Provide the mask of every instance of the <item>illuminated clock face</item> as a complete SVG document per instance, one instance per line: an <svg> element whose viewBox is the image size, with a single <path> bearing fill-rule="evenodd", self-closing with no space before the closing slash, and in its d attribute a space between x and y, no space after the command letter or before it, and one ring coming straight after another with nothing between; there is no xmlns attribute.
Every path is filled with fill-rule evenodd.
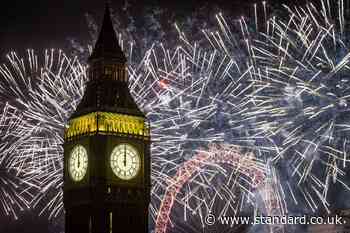
<svg viewBox="0 0 350 233"><path fill-rule="evenodd" d="M110 161L111 167L115 175L121 179L125 180L129 180L135 177L138 173L140 169L140 157L137 150L135 148L128 144L121 144L116 146L113 150L111 154Z"/></svg>
<svg viewBox="0 0 350 233"><path fill-rule="evenodd" d="M79 145L76 145L72 150L70 155L69 160L68 168L70 176L73 180L77 182L82 180L84 177L87 171L88 165L88 155L86 150L83 146Z"/></svg>

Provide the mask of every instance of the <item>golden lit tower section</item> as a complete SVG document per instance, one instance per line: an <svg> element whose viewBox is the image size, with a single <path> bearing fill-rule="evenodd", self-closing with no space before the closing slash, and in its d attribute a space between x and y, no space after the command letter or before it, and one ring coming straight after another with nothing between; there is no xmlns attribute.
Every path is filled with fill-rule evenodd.
<svg viewBox="0 0 350 233"><path fill-rule="evenodd" d="M69 120L64 139L64 204L66 216L65 225L65 233L139 233L148 232L148 208L150 200L150 143L149 126L144 114L139 109L128 89L128 78L126 58L119 45L112 23L108 6L107 5L99 36L94 49L88 61L89 65L88 74L89 78L84 96L77 108Z"/></svg>

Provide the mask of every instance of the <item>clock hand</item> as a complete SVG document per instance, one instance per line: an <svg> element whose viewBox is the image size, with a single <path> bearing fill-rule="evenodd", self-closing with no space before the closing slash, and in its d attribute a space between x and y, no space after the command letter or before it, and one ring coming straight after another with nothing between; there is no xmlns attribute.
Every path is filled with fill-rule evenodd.
<svg viewBox="0 0 350 233"><path fill-rule="evenodd" d="M79 168L78 167L78 158L76 156L75 161L75 169Z"/></svg>
<svg viewBox="0 0 350 233"><path fill-rule="evenodd" d="M126 168L126 145L124 145L124 165Z"/></svg>
<svg viewBox="0 0 350 233"><path fill-rule="evenodd" d="M78 170L80 167L80 152L78 155Z"/></svg>

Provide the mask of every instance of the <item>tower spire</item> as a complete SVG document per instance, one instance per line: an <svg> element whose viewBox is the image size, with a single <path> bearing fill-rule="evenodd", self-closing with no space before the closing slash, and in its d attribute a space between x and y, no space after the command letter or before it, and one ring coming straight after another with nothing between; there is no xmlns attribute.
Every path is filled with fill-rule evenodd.
<svg viewBox="0 0 350 233"><path fill-rule="evenodd" d="M106 3L103 21L101 29L96 43L93 51L89 59L91 61L93 60L102 58L107 59L111 59L119 63L125 63L126 59L124 54L120 46L119 45L118 41L113 25L111 17L110 8L107 0Z"/></svg>
<svg viewBox="0 0 350 233"><path fill-rule="evenodd" d="M110 9L107 3L99 35L93 51L88 61L87 72L88 79L85 85L84 94L76 109L69 119L64 136L64 182L63 197L65 212L65 233L115 233L119 232L138 233L148 233L148 223L151 181L150 128L145 115L139 108L132 96L129 88L128 69L126 59L120 46L111 20Z"/></svg>
<svg viewBox="0 0 350 233"><path fill-rule="evenodd" d="M82 99L72 117L77 117L85 114L89 112L96 112L101 111L142 116L143 118L144 114L139 109L130 92L128 85L128 76L126 58L120 46L119 46L116 34L114 30L110 14L110 9L108 3L106 6L103 21L98 38L93 51L88 61L89 65L88 74L89 80L86 86L86 90Z"/></svg>

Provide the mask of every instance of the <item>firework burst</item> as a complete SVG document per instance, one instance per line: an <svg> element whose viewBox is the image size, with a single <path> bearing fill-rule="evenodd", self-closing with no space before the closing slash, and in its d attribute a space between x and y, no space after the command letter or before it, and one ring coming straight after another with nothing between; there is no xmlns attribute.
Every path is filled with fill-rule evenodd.
<svg viewBox="0 0 350 233"><path fill-rule="evenodd" d="M350 190L345 178L349 159L349 116L350 81L348 77L349 67L349 45L345 39L348 35L345 18L343 1L331 6L328 1L321 1L319 6L322 10L310 3L304 7L286 8L289 14L286 18L272 18L267 25L267 31L262 35L263 39L250 42L250 49L255 67L255 88L259 91L251 99L256 105L246 116L257 118L256 126L266 138L272 139L275 143L272 161L279 167L288 168L283 171L286 181L284 185L286 190L292 193L294 203L299 204L298 197L304 200L309 209L314 213L318 208L320 203L328 212L330 205L327 199L328 192L332 183L342 184L343 188Z"/></svg>
<svg viewBox="0 0 350 233"><path fill-rule="evenodd" d="M181 219L187 219L196 214L202 224L205 214L213 210L213 203L221 202L214 210L222 214L232 211L236 214L241 210L245 199L268 214L273 209L278 209L277 214L285 214L288 210L287 192L291 194L291 201L298 205L304 200L309 210L314 211L318 208L316 198L320 200L324 208L328 210L327 195L330 183L337 182L349 189L343 179L348 164L348 118L349 80L346 75L348 71L348 54L346 36L346 27L343 3L339 1L336 20L332 20L331 7L322 1L322 12L316 12L316 7L311 4L304 8L286 9L289 13L285 18L274 17L268 20L265 2L262 9L267 23L257 25L258 17L253 20L253 31L244 17L236 21L234 26L230 25L221 14L216 15L218 28L202 29L203 40L194 43L176 26L179 36L176 45L152 44L141 57L135 51L133 42L123 46L131 61L128 67L131 93L151 122L152 143L152 193L151 216L157 232L164 232L175 220L170 215L175 204ZM8 63L1 66L0 99L4 101L0 132L3 140L0 145L4 167L9 168L21 175L31 188L38 189L30 195L34 206L54 217L62 213L62 154L63 131L66 121L81 99L87 79L84 68L77 59L70 59L60 51L46 51L41 59L32 51L28 51L28 59L24 60L12 52L8 57ZM227 148L209 147L212 143L238 145L239 149L234 158L226 159ZM254 182L256 176L263 177L267 171L263 166L269 162L271 173L264 185L256 188ZM278 190L271 201L263 198L271 189ZM262 196L262 207L256 203L256 193ZM12 196L27 188L13 189ZM243 190L237 198L237 190ZM185 170L190 172L185 175L181 173ZM3 186L11 188L8 183Z"/></svg>
<svg viewBox="0 0 350 233"><path fill-rule="evenodd" d="M15 155L10 152L14 150L19 151L24 149L23 147L19 148L14 148L15 139L14 137L18 121L17 114L17 109L6 103L0 116L0 135L1 139L0 148L1 153L0 162L0 209L2 213L15 219L18 219L19 212L23 211L30 208L36 192L39 190L40 186L36 179L34 179L23 172L26 168L26 164L18 164L18 161Z"/></svg>
<svg viewBox="0 0 350 233"><path fill-rule="evenodd" d="M148 52L138 67L129 66L129 72L131 76L130 88L135 99L144 111L151 122L152 144L152 173L153 187L152 192L151 215L156 225L157 231L164 231L161 222L171 223L169 216L171 210L166 209L163 217L159 216L159 209L163 208L164 199L168 198L167 193L169 184L177 175L177 171L190 161L195 161L195 155L209 146L211 142L236 144L254 151L254 147L250 145L247 127L239 125L240 111L244 112L246 93L251 90L249 67L243 62L241 63L213 50L205 50L196 44L192 45L182 37L177 49L166 49L163 44L154 45ZM231 204L235 189L221 182L213 183L208 182L221 175L225 177L233 177L236 170L226 170L214 163L209 170L193 165L193 169L198 172L192 177L185 181L176 195L169 198L179 198L175 202L182 207L183 211L180 218L187 219L196 214L204 227L203 219L210 210L208 207L209 199L214 202L220 199L223 204L219 212L226 212L230 210L237 212L242 207L239 203ZM211 187L217 186L226 187L225 191L228 195L208 195L219 192ZM243 192L243 201L246 196L248 192ZM211 165L214 158L206 162ZM160 221L161 217L164 221Z"/></svg>
<svg viewBox="0 0 350 233"><path fill-rule="evenodd" d="M8 62L0 67L0 73L2 77L0 84L1 93L0 98L5 103L1 117L1 127L0 131L2 136L1 147L2 161L6 161L6 168L15 172L19 180L36 189L31 194L30 204L35 206L39 197L45 196L53 188L60 188L62 175L62 155L63 131L67 118L75 108L83 93L86 78L84 67L75 59L70 60L62 51L47 50L42 57L35 54L33 50L27 50L28 59L23 59L14 53L7 55ZM27 192L24 186L17 189L23 188L23 192Z"/></svg>
<svg viewBox="0 0 350 233"><path fill-rule="evenodd" d="M133 57L133 44L124 46L131 62L128 68L130 79L130 90L139 106L143 109L151 123L152 144L152 178L153 184L152 193L151 216L156 226L158 213L161 208L171 180L175 179L178 170L196 160L196 155L206 150L211 142L241 145L241 156L249 154L248 150L261 154L262 147L257 147L255 140L251 134L252 119L242 121L242 114L249 109L248 93L253 91L252 73L249 55L239 42L229 49L238 56L230 56L227 51L223 52L212 48L212 42L206 43L190 42L184 33L176 26L179 36L176 46L167 47L161 43L153 44L140 60ZM13 52L8 57L9 62L1 68L1 75L5 77L0 85L3 92L1 98L7 101L16 111L14 132L10 133L4 127L5 137L14 137L13 144L4 146L7 157L11 158L12 167L38 182L40 189L36 194L33 205L42 209L41 213L48 212L50 217L55 217L62 213L62 154L63 130L67 120L82 97L86 80L85 69L77 59L70 59L60 51L46 51L43 58L37 56L31 49L26 60L20 58ZM184 210L180 217L187 219L196 212L201 222L210 209L206 204L220 202L216 211L223 213L230 211L237 213L242 209L243 200L252 199L251 183L244 185L237 181L226 184L215 177L237 177L237 167L224 168L215 158L207 159L207 169L202 169L200 164L193 176L186 181L176 197L176 202ZM232 204L233 197L239 187L245 187L245 192ZM219 195L217 185L225 190L226 195ZM208 34L203 30L206 39ZM221 158L217 151L217 159ZM205 201L198 202L199 198ZM231 164L227 161L222 163Z"/></svg>
<svg viewBox="0 0 350 233"><path fill-rule="evenodd" d="M179 46L175 50L167 49L161 44L152 46L138 66L129 66L130 88L135 99L147 114L152 126L152 138L154 142L152 146L153 170L152 174L153 188L152 216L155 222L162 197L170 179L184 163L212 142L222 142L239 143L246 142L246 132L240 127L232 130L229 126L238 124L233 120L238 118L238 114L233 111L245 106L244 102L245 92L251 87L242 85L243 81L250 77L249 72L245 72L243 66L234 65L232 60L213 51L202 51L196 46ZM14 138L12 147L4 145L4 150L11 159L13 169L17 169L37 182L40 189L36 194L33 205L42 209L41 213L48 211L50 219L62 213L62 150L61 146L63 129L67 119L76 106L82 96L86 79L84 67L76 60L70 60L62 52L46 51L43 62L32 51L28 51L28 68L25 61L13 53L9 57L10 69L5 64L1 73L7 77L1 87L10 86L10 92L4 92L4 99L11 95L16 97L8 103L16 112L13 116L15 123L14 132L10 132L6 127L3 131L5 136ZM203 181L208 180L224 170L219 167L201 172L184 185L190 190L187 203L196 199L211 187ZM179 200L185 209L194 210L194 206L187 205L183 200ZM229 194L223 200L226 204L230 202L231 198ZM229 95L235 100L227 101ZM228 186L226 192L231 193ZM204 203L198 203L199 208ZM236 205L229 207L237 209ZM223 198L217 195L216 198Z"/></svg>

